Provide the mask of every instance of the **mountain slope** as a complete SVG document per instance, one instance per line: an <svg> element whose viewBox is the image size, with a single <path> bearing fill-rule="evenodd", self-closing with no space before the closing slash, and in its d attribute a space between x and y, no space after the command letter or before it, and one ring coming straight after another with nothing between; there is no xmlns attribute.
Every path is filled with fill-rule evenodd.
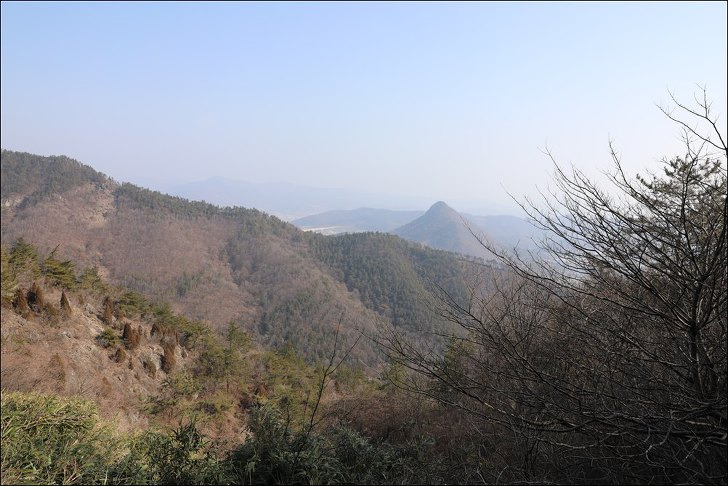
<svg viewBox="0 0 728 486"><path fill-rule="evenodd" d="M455 289L463 289L462 264L453 255L406 244L395 238L366 234L360 238L380 249L367 259L358 254L358 247L335 244L254 209L218 207L158 193L129 184L118 184L97 172L70 159L45 157L2 151L3 196L1 238L8 246L21 236L46 252L59 245L58 255L73 259L83 266L97 265L100 273L110 281L172 303L174 310L222 329L230 319L249 331L263 345L276 347L292 343L310 359L320 360L330 353L330 343L342 315L342 337L351 343L360 331L372 333L378 324L394 322L403 329L417 331L424 325L418 312L391 311L393 298L376 287L385 281L407 290L397 293L397 309L417 309L422 303L421 292L428 277L427 268L417 270L418 261L437 262L429 266L452 269L446 284ZM363 339L352 354L355 363L372 367L380 357L371 342ZM378 278L355 278L351 275L365 274L382 254L399 264L380 267ZM49 173L55 180L74 176L74 183L58 187L48 182ZM426 324L447 329L447 323L431 321ZM34 171L23 170L30 163Z"/></svg>
<svg viewBox="0 0 728 486"><path fill-rule="evenodd" d="M315 231L325 234L331 234L375 231L384 232L389 232L425 214L421 211L402 211L368 208L359 208L352 210L341 210L331 211L309 216L292 221L293 224L302 229L309 231Z"/></svg>
<svg viewBox="0 0 728 486"><path fill-rule="evenodd" d="M459 213L442 201L439 201L429 208L425 214L411 222L394 230L393 233L407 240L417 242L431 247L467 255L486 258L489 254L478 242L468 228L468 224L477 230L475 226L465 220Z"/></svg>

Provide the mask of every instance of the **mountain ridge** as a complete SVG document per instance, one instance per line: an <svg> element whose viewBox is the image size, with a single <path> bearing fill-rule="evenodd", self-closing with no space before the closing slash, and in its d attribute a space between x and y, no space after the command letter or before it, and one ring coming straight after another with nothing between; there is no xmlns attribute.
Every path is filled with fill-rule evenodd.
<svg viewBox="0 0 728 486"><path fill-rule="evenodd" d="M3 244L10 245L21 236L47 251L59 245L58 253L85 266L96 266L110 281L172 304L174 310L208 322L218 329L232 319L267 346L294 345L313 360L322 359L329 350L324 346L335 332L337 321L343 313L347 321L341 337L353 341L360 332L373 333L378 323L387 322L409 332L448 327L447 323L419 311L430 279L445 285L456 295L465 295L463 265L455 255L401 243L390 235L367 233L348 239L303 232L292 225L255 209L222 207L163 194L126 183L118 183L75 161L2 151L3 198L1 235ZM351 356L362 365L373 366L380 360L372 343L361 343ZM60 187L32 182L60 179L82 167L75 184ZM437 262L434 275L417 262ZM382 288L405 289L398 292L382 292ZM391 265L376 265L377 261L391 261Z"/></svg>

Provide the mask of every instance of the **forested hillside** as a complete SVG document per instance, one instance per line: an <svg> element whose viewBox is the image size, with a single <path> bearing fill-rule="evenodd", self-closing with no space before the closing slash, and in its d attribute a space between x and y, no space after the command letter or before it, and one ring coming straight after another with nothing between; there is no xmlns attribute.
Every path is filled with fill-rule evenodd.
<svg viewBox="0 0 728 486"><path fill-rule="evenodd" d="M430 482L443 476L443 467L423 454L432 449L405 420L401 411L408 401L402 396L388 406L386 417L370 417L370 406L396 398L395 392L344 363L348 351L336 332L326 344L330 360L310 365L289 346L277 352L256 346L247 333L231 322L218 334L203 322L172 313L166 303L151 300L140 293L109 284L91 267L83 268L70 260L58 259L55 251L46 254L21 239L13 245L0 247L2 267L1 373L2 377L2 466L0 477L3 484L88 484L92 483L131 484L342 482Z"/></svg>
<svg viewBox="0 0 728 486"><path fill-rule="evenodd" d="M450 325L431 315L425 306L431 286L427 281L436 281L464 298L464 266L471 264L449 253L418 247L391 236L367 234L329 239L300 231L292 225L254 209L217 207L206 203L185 200L128 184L117 183L88 167L65 157L44 157L3 150L2 242L10 246L21 237L47 251L58 246L58 254L86 265L97 265L100 273L114 283L171 303L174 309L218 327L233 319L265 346L279 347L290 343L311 359L322 359L326 351L324 344L332 337L337 322L342 319L342 336L351 342L361 333L371 335L377 328L391 324L409 332L437 330L448 334ZM351 356L360 366L373 367L381 360L370 339L362 339Z"/></svg>
<svg viewBox="0 0 728 486"><path fill-rule="evenodd" d="M467 297L463 268L468 262L462 261L458 264L443 252L410 244L400 238L391 235L378 233L358 233L330 237L314 234L310 237L310 245L315 256L327 265L337 280L344 282L349 290L356 291L361 301L369 308L387 317L396 327L411 331L443 331L442 327L434 315L428 297L438 292L437 286L441 286L450 294L465 302Z"/></svg>

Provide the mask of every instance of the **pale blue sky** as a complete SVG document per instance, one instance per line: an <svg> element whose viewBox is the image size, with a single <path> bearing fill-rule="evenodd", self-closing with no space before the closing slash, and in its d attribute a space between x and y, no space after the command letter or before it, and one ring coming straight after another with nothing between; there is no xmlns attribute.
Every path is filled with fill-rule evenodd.
<svg viewBox="0 0 728 486"><path fill-rule="evenodd" d="M590 171L609 167L607 140L612 137L632 171L654 168L659 158L679 152L678 130L661 115L655 104L668 101L668 87L687 100L698 83L707 85L716 111L727 117L726 3L429 3L214 3L74 3L66 4L2 2L1 147L44 154L68 154L120 180L162 185L219 176L250 181L275 181L485 202L505 200L504 188L516 194L529 194L550 175L549 161L539 150L548 145L560 159Z"/></svg>

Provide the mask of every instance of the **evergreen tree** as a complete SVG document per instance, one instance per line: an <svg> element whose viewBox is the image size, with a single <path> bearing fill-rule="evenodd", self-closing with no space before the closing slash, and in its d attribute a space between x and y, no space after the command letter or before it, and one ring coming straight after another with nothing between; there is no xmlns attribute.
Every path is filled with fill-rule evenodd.
<svg viewBox="0 0 728 486"><path fill-rule="evenodd" d="M15 243L12 248L9 259L10 268L13 274L16 278L22 277L27 278L38 278L41 274L38 253L34 246L24 241L24 238L19 238Z"/></svg>
<svg viewBox="0 0 728 486"><path fill-rule="evenodd" d="M56 256L58 246L55 247L42 263L42 274L54 285L71 290L76 288L77 282L74 270L74 264L69 260L59 260Z"/></svg>

